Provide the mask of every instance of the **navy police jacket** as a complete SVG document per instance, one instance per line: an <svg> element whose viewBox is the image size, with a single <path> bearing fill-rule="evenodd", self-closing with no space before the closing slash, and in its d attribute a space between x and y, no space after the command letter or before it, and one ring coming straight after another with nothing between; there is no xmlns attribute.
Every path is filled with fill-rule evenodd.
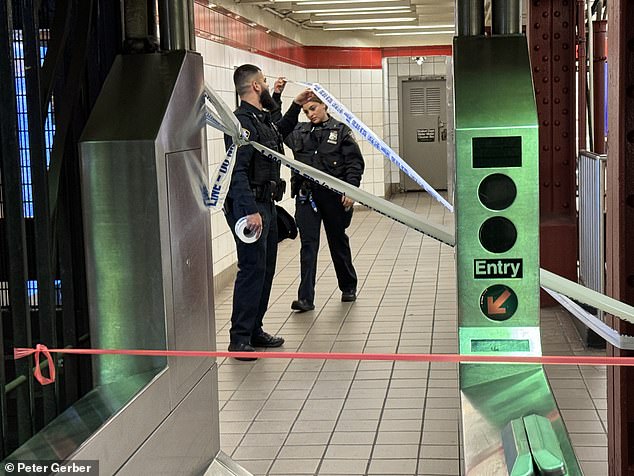
<svg viewBox="0 0 634 476"><path fill-rule="evenodd" d="M317 125L307 122L298 124L295 129L285 140L286 145L293 150L295 159L318 169L357 187L360 185L361 180L364 169L364 161L359 147L350 128L346 125L330 117L324 122Z"/></svg>
<svg viewBox="0 0 634 476"><path fill-rule="evenodd" d="M280 164L267 158L249 145L238 147L226 204L237 218L258 212L254 191L255 188L269 181L280 181ZM277 110L272 113L261 110L247 102L242 101L240 105L234 112L243 127L249 134L249 140L257 142L283 154L283 138L292 132L297 123L301 106L293 102L283 117ZM233 142L231 136L225 135L224 139L227 150ZM281 106L279 95L274 94L275 101Z"/></svg>

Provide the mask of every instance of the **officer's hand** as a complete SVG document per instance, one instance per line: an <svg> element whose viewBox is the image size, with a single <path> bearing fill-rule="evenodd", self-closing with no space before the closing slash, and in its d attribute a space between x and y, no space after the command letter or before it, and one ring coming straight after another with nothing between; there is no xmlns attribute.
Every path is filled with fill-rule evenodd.
<svg viewBox="0 0 634 476"><path fill-rule="evenodd" d="M312 90L307 88L296 96L294 102L301 106L302 106L307 102L311 100L315 96Z"/></svg>
<svg viewBox="0 0 634 476"><path fill-rule="evenodd" d="M283 91L286 85L287 81L284 77L280 77L275 81L274 86L274 92L277 93L281 94Z"/></svg>
<svg viewBox="0 0 634 476"><path fill-rule="evenodd" d="M246 216L246 227L253 233L261 233L262 229L262 218L260 214L256 212L256 213Z"/></svg>
<svg viewBox="0 0 634 476"><path fill-rule="evenodd" d="M343 195L341 200L344 208L347 210L353 206L354 204L354 200L344 195Z"/></svg>

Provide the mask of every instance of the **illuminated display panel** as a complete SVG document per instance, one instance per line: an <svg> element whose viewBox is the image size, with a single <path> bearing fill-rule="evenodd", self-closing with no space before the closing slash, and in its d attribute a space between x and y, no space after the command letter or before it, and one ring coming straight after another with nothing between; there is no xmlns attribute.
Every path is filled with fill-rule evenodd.
<svg viewBox="0 0 634 476"><path fill-rule="evenodd" d="M471 342L471 351L474 352L530 352L530 341L523 339L473 339Z"/></svg>

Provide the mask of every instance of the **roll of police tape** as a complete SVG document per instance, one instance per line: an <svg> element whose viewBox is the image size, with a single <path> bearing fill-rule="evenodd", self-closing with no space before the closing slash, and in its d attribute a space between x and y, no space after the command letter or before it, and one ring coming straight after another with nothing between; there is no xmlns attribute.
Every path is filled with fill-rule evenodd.
<svg viewBox="0 0 634 476"><path fill-rule="evenodd" d="M256 242L260 238L261 234L261 230L254 232L250 230L247 224L247 217L241 217L236 223L234 229L237 237L243 242L249 244Z"/></svg>

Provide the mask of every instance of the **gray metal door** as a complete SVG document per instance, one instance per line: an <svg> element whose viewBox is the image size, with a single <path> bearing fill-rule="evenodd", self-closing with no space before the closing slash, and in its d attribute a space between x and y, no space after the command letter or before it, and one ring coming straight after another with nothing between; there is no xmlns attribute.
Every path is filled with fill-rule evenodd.
<svg viewBox="0 0 634 476"><path fill-rule="evenodd" d="M400 155L418 174L434 188L443 190L447 189L447 117L446 88L445 79L421 79L403 78L400 82ZM421 190L421 187L406 175L401 172L401 187L405 190Z"/></svg>

